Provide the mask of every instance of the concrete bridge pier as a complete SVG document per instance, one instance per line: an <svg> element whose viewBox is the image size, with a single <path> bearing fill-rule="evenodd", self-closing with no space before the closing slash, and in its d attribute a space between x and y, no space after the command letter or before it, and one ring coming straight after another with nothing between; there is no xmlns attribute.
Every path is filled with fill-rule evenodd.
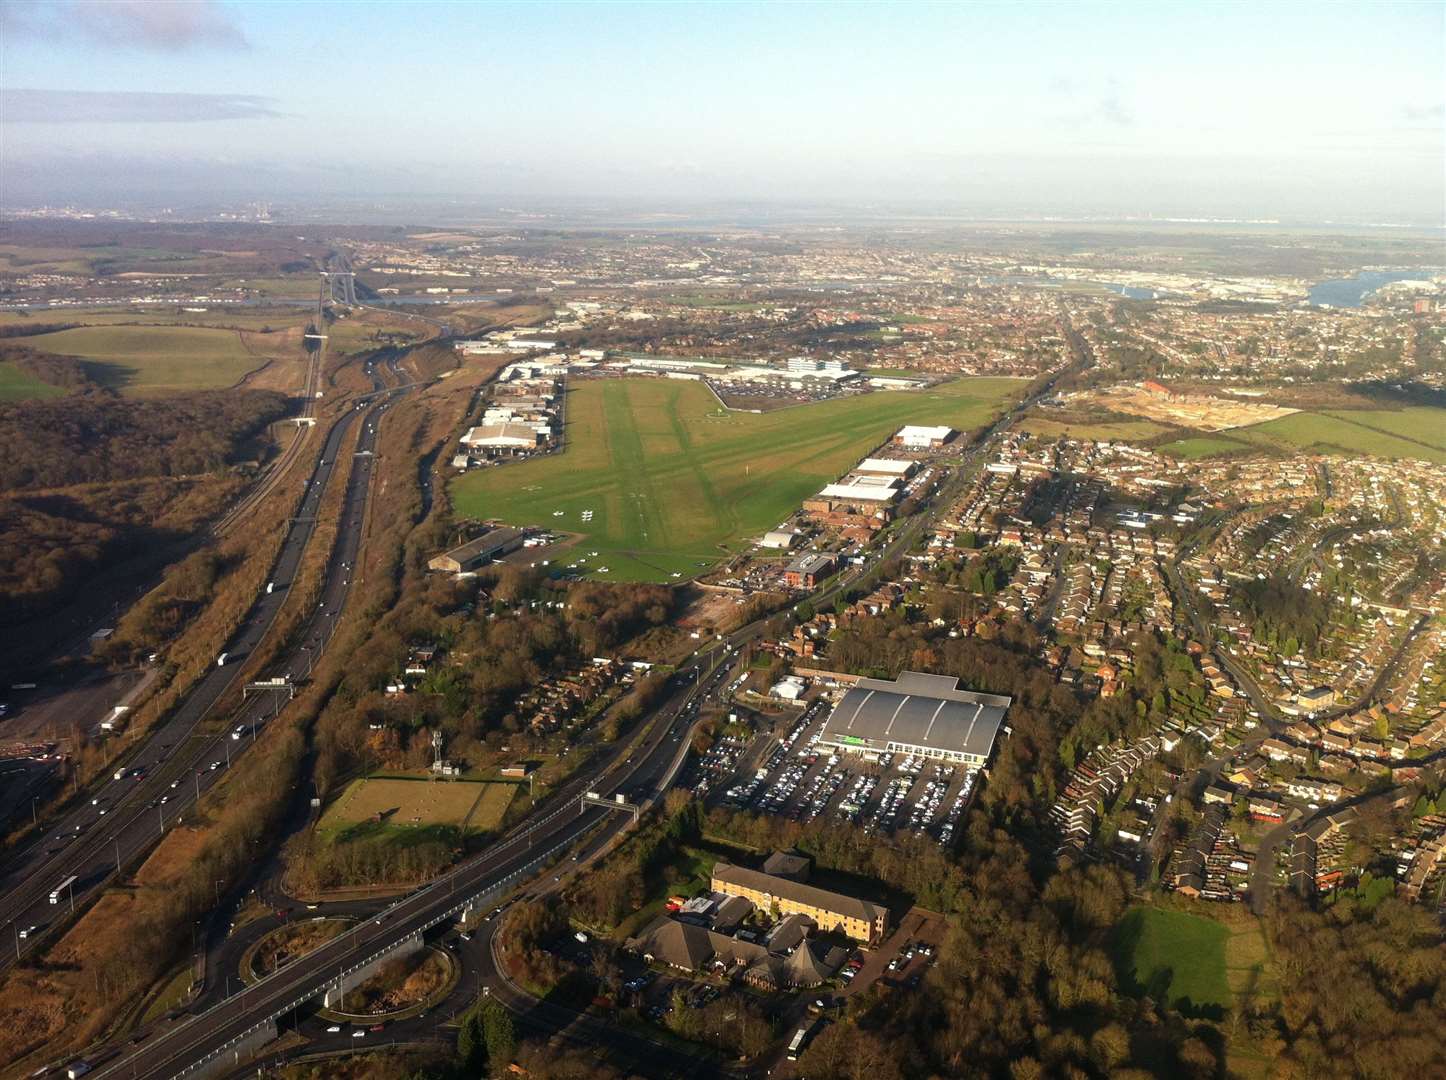
<svg viewBox="0 0 1446 1080"><path fill-rule="evenodd" d="M177 1080L205 1080L210 1077L231 1074L242 1064L254 1056L259 1049L278 1038L277 1026L274 1019L269 1020L206 1060L179 1074Z"/></svg>
<svg viewBox="0 0 1446 1080"><path fill-rule="evenodd" d="M323 997L323 1006L327 1008L337 1008L346 993L368 979L388 963L395 959L413 954L423 948L423 938L419 932L404 939L392 948L368 962L346 973L336 982L328 986Z"/></svg>

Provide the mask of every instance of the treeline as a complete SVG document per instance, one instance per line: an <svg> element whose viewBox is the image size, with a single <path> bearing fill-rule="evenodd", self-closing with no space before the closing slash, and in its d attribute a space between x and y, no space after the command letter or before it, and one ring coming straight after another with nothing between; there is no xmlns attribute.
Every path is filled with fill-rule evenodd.
<svg viewBox="0 0 1446 1080"><path fill-rule="evenodd" d="M39 351L23 345L0 344L0 361L7 361L43 382L72 391L94 388L95 384L88 375L83 361L74 357Z"/></svg>
<svg viewBox="0 0 1446 1080"><path fill-rule="evenodd" d="M0 610L0 626L18 626L78 597L102 566L112 573L132 560L164 559L174 545L210 519L243 483L238 476L214 476L180 480L150 478L112 484L76 486L61 493L34 494L18 493L0 499L0 589L10 602ZM154 616L160 597L148 597L142 608Z"/></svg>
<svg viewBox="0 0 1446 1080"><path fill-rule="evenodd" d="M1349 905L1337 905L1318 912L1287 896L1268 925L1283 985L1283 1000L1277 1013L1263 1007L1251 1009L1249 1019L1281 1054L1281 1074L1297 1077L1345 1077L1386 1078L1439 1075L1446 1053L1446 949L1437 920L1424 908L1388 897L1367 914Z"/></svg>
<svg viewBox="0 0 1446 1080"><path fill-rule="evenodd" d="M16 323L8 325L0 326L0 340L40 335L78 328L84 325L79 323ZM5 359L12 359L7 355Z"/></svg>
<svg viewBox="0 0 1446 1080"><path fill-rule="evenodd" d="M569 891L568 900L572 909L590 926L613 928L642 905L647 890L647 883L672 862L684 844L696 842L701 834L700 803L688 799L685 792L669 792L662 816L634 834L604 861L586 873L577 886Z"/></svg>
<svg viewBox="0 0 1446 1080"><path fill-rule="evenodd" d="M195 393L154 400L129 400L102 393L74 395L61 400L0 404L0 489L9 491L128 480L152 476L182 476L215 471L234 461L241 447L267 425L287 414L286 398L277 392L252 390Z"/></svg>
<svg viewBox="0 0 1446 1080"><path fill-rule="evenodd" d="M517 703L564 667L585 665L592 657L611 654L631 638L666 624L672 614L673 592L665 587L641 584L554 583L507 566L466 582L432 577L404 593L356 659L319 733L318 774L326 788L331 778L369 764L411 765L425 760L432 731L442 731L453 756L475 756L481 744L525 735L530 717ZM400 673L412 645L439 644L444 652L413 693L390 697L384 690ZM643 678L608 715L614 727L638 718L662 690L662 680Z"/></svg>
<svg viewBox="0 0 1446 1080"><path fill-rule="evenodd" d="M409 884L429 880L451 865L462 842L460 831L453 826L414 830L419 835L402 841L391 835L365 835L332 843L319 840L311 833L305 834L304 847L288 864L288 886L309 894L355 884Z"/></svg>

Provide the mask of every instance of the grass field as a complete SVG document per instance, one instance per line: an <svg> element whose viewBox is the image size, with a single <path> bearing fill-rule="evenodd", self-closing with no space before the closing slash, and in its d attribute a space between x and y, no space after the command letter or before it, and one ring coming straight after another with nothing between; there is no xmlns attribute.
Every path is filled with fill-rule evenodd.
<svg viewBox="0 0 1446 1080"><path fill-rule="evenodd" d="M491 831L500 823L517 789L515 784L392 778L371 778L353 781L323 815L318 825L318 835L343 842L362 832L375 833L375 815L383 815L380 827L390 831L414 829L427 830L437 826L452 827L464 834Z"/></svg>
<svg viewBox="0 0 1446 1080"><path fill-rule="evenodd" d="M267 359L250 351L236 331L198 327L168 326L93 326L61 331L26 339L38 349L89 360L91 377L100 383L129 394L148 395L180 391L222 388L236 384L246 373L261 366Z"/></svg>
<svg viewBox="0 0 1446 1080"><path fill-rule="evenodd" d="M1235 439L1212 436L1186 437L1160 446L1158 450L1182 459L1191 460L1232 452L1251 449L1247 444Z"/></svg>
<svg viewBox="0 0 1446 1080"><path fill-rule="evenodd" d="M1104 420L1092 422L1062 421L1045 416L1032 414L1019 424L1022 429L1033 434L1051 438L1065 436L1081 440L1142 442L1164 434L1168 429L1164 426L1148 420Z"/></svg>
<svg viewBox="0 0 1446 1080"><path fill-rule="evenodd" d="M655 379L585 381L567 394L564 453L466 474L453 483L453 496L459 514L579 532L585 538L576 551L581 570L609 580L668 580L673 573L691 575L786 518L806 497L845 472L900 425L945 423L965 431L989 421L1025 385L1020 379L984 378L961 380L923 391L888 391L757 414L724 412L705 386L695 382Z"/></svg>
<svg viewBox="0 0 1446 1080"><path fill-rule="evenodd" d="M0 312L0 326L29 326L61 323L87 326L133 325L142 319L148 325L176 325L256 330L304 327L313 320L312 309L293 306L256 307L214 306L203 311L187 310L185 305L147 305L86 308L68 308L62 311L28 313L15 311Z"/></svg>
<svg viewBox="0 0 1446 1080"><path fill-rule="evenodd" d="M1446 410L1422 407L1397 411L1340 412L1336 413L1300 413L1262 424L1232 430L1231 436L1259 445L1281 448L1366 455L1390 459L1411 458L1446 464L1446 445L1441 434L1446 428Z"/></svg>
<svg viewBox="0 0 1446 1080"><path fill-rule="evenodd" d="M1226 955L1231 933L1224 925L1210 919L1152 907L1139 907L1129 911L1113 931L1111 947L1121 987L1132 993L1161 998L1188 1015L1219 1017L1232 1001Z"/></svg>
<svg viewBox="0 0 1446 1080"><path fill-rule="evenodd" d="M1162 445L1157 449L1183 459L1195 459L1252 449L1294 452L1340 453L1394 459L1410 458L1446 464L1446 410L1429 407L1411 407L1398 410L1343 410L1315 413L1303 412L1259 424L1231 429L1226 433L1184 438Z"/></svg>
<svg viewBox="0 0 1446 1080"><path fill-rule="evenodd" d="M8 361L0 361L0 402L4 402L53 398L65 394L63 389L37 379Z"/></svg>

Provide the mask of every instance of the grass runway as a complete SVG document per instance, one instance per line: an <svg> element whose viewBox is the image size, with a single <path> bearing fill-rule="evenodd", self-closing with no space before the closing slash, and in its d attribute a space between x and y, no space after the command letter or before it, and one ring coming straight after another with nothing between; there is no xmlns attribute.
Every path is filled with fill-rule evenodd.
<svg viewBox="0 0 1446 1080"><path fill-rule="evenodd" d="M696 573L783 521L809 495L840 476L901 425L943 423L965 431L995 418L1026 384L1020 379L967 378L924 391L885 391L758 414L720 411L713 395L700 382L639 378L584 381L567 394L565 444L562 454L466 473L452 484L458 514L580 533L584 538L567 560L599 580L667 580Z"/></svg>

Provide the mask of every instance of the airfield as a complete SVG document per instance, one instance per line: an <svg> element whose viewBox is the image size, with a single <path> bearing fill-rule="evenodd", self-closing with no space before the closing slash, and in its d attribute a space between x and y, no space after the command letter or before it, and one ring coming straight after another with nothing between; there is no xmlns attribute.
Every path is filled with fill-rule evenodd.
<svg viewBox="0 0 1446 1080"><path fill-rule="evenodd" d="M885 391L758 414L724 410L702 383L660 379L630 378L580 382L568 391L563 453L468 473L455 480L451 491L458 514L580 534L584 539L568 559L578 570L608 580L666 581L694 574L750 542L788 516L807 497L837 478L903 424L946 424L964 432L987 423L1024 389L1024 379L968 377L925 390Z"/></svg>

